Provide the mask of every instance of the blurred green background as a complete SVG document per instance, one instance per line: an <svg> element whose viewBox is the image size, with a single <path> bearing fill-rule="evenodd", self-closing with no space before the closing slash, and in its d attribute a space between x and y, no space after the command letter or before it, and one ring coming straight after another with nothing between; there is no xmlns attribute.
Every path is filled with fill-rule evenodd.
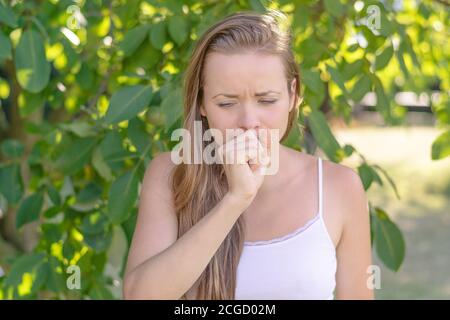
<svg viewBox="0 0 450 320"><path fill-rule="evenodd" d="M369 196L374 263L381 267L381 288L375 291L378 299L450 299L450 231L450 82L449 3L445 1L352 1L348 0L286 1L207 1L144 0L44 1L0 1L0 299L120 299L124 265L135 224L140 186L146 166L156 154L170 150L176 142L170 141L171 131L182 126L182 84L183 73L196 40L212 24L229 14L245 10L261 12L274 9L284 13L294 36L292 45L301 71L303 102L298 122L285 145L347 165L359 173Z"/></svg>

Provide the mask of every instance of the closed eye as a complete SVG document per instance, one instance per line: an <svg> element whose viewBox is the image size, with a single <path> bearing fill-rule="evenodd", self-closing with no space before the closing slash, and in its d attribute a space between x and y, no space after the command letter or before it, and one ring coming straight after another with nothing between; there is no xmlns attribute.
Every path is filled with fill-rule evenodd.
<svg viewBox="0 0 450 320"><path fill-rule="evenodd" d="M229 107L233 105L235 103L221 103L217 104L219 107Z"/></svg>
<svg viewBox="0 0 450 320"><path fill-rule="evenodd" d="M263 104L273 104L278 100L260 100L259 102Z"/></svg>
<svg viewBox="0 0 450 320"><path fill-rule="evenodd" d="M275 100L260 100L259 103L264 104L273 104L277 102L276 98ZM233 103L218 103L220 104L216 104L220 107L230 107L235 104Z"/></svg>

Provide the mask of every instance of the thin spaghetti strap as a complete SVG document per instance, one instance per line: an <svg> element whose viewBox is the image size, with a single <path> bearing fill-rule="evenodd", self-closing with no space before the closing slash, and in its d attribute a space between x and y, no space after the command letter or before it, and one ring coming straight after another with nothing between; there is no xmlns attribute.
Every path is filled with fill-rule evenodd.
<svg viewBox="0 0 450 320"><path fill-rule="evenodd" d="M323 215L323 185L322 160L319 156L318 161L318 173L319 197L319 215L322 219Z"/></svg>

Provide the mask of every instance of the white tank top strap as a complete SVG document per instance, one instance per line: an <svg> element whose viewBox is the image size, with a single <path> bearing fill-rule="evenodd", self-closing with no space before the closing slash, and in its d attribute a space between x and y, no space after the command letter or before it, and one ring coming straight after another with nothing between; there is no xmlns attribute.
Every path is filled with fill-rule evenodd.
<svg viewBox="0 0 450 320"><path fill-rule="evenodd" d="M322 160L319 156L318 161L318 183L319 203L319 216L322 220L323 218L323 175Z"/></svg>

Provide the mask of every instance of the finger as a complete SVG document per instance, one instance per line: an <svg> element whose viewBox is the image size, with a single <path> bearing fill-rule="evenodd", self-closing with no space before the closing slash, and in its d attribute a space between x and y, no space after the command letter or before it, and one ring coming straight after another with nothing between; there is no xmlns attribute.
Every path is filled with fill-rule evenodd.
<svg viewBox="0 0 450 320"><path fill-rule="evenodd" d="M266 149L268 154L270 155L271 147L271 133L269 129L268 129L265 128L258 131L258 138L261 143Z"/></svg>
<svg viewBox="0 0 450 320"><path fill-rule="evenodd" d="M257 163L258 155L258 151L257 147L245 146L236 150L236 155L235 160L236 158L237 163L241 164L248 163Z"/></svg>

